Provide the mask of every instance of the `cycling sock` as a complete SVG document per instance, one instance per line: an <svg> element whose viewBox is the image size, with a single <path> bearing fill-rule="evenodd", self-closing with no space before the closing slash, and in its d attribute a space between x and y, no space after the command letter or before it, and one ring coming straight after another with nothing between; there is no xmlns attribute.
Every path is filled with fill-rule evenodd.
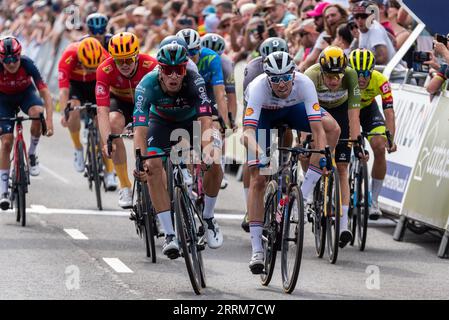
<svg viewBox="0 0 449 320"><path fill-rule="evenodd" d="M321 177L322 175L322 170L317 167L313 165L309 165L308 169L305 175L303 185L302 183L301 189L303 196L304 199L307 200L312 192L316 184Z"/></svg>
<svg viewBox="0 0 449 320"><path fill-rule="evenodd" d="M174 235L175 233L173 227L171 213L170 211L166 211L159 213L157 216L164 230L165 236L170 235Z"/></svg>
<svg viewBox="0 0 449 320"><path fill-rule="evenodd" d="M103 161L105 166L105 172L108 173L112 173L114 168L113 162L112 159L107 158L103 157Z"/></svg>
<svg viewBox="0 0 449 320"><path fill-rule="evenodd" d="M127 162L120 164L115 164L116 173L118 178L119 179L121 188L129 188L131 187L131 183L128 176L127 167Z"/></svg>
<svg viewBox="0 0 449 320"><path fill-rule="evenodd" d="M251 237L252 251L253 255L256 252L263 252L262 241L263 222L254 221L250 221L252 222L249 222L250 233Z"/></svg>
<svg viewBox="0 0 449 320"><path fill-rule="evenodd" d="M0 196L8 192L9 173L9 169L0 169L0 175L1 179L0 184Z"/></svg>
<svg viewBox="0 0 449 320"><path fill-rule="evenodd" d="M206 219L213 218L214 216L214 210L217 199L217 197L210 197L206 195L205 196L205 203L203 213L203 218Z"/></svg>
<svg viewBox="0 0 449 320"><path fill-rule="evenodd" d="M340 232L345 231L343 230L348 230L348 211L349 207L344 205L342 206L343 214L340 218Z"/></svg>
<svg viewBox="0 0 449 320"><path fill-rule="evenodd" d="M36 149L39 142L40 137L31 136L30 142L30 146L28 151L28 155L35 155L36 153Z"/></svg>
<svg viewBox="0 0 449 320"><path fill-rule="evenodd" d="M372 201L377 203L378 202L378 198L382 188L383 182L383 178L382 180L378 179L372 178L372 183L371 187L372 191Z"/></svg>
<svg viewBox="0 0 449 320"><path fill-rule="evenodd" d="M70 132L70 134L74 147L78 150L82 149L82 145L80 139L80 131L75 131L77 132Z"/></svg>

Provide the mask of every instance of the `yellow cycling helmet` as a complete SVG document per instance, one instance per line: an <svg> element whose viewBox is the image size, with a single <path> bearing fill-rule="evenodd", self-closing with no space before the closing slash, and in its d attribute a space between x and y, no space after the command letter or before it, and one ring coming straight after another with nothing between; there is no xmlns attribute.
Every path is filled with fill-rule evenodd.
<svg viewBox="0 0 449 320"><path fill-rule="evenodd" d="M333 46L329 46L322 51L319 57L319 62L322 72L327 73L344 73L347 65L347 60L346 56L341 48Z"/></svg>
<svg viewBox="0 0 449 320"><path fill-rule="evenodd" d="M367 71L371 72L373 70L376 63L375 56L370 50L366 49L362 48L364 49L357 49L352 51L349 56L349 63L351 67L352 68L356 71L359 72L363 72Z"/></svg>
<svg viewBox="0 0 449 320"><path fill-rule="evenodd" d="M98 67L98 66L103 60L103 51L101 43L96 39L92 37L87 37L80 42L77 53L78 59L84 67L93 69Z"/></svg>
<svg viewBox="0 0 449 320"><path fill-rule="evenodd" d="M129 58L135 56L139 53L139 41L136 35L132 33L128 32L122 32L112 36L109 42L108 49L111 56L115 59L122 59Z"/></svg>

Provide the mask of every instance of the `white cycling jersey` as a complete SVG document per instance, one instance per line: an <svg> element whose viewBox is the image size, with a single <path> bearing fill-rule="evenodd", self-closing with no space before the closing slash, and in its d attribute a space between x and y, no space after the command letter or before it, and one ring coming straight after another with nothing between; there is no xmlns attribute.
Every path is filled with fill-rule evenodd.
<svg viewBox="0 0 449 320"><path fill-rule="evenodd" d="M262 74L255 78L248 86L245 92L245 99L248 102L244 120L244 126L248 126L257 127L262 109L276 110L291 107L304 107L308 118L309 122L317 121L321 121L321 109L319 104L316 90L314 84L307 76L295 71L292 91L286 99L279 98L274 95L270 86L267 74Z"/></svg>

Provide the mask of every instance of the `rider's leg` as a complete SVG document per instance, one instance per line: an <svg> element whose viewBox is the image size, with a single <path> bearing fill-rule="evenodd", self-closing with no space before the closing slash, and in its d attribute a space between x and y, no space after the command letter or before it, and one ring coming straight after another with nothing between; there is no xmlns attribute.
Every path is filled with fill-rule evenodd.
<svg viewBox="0 0 449 320"><path fill-rule="evenodd" d="M0 137L1 144L0 147L0 196L2 203L5 202L4 206L4 210L9 208L9 200L7 196L8 192L8 188L10 167L10 154L12 149L13 143L13 133L3 133ZM6 127L2 126L2 129Z"/></svg>
<svg viewBox="0 0 449 320"><path fill-rule="evenodd" d="M370 144L374 154L374 162L373 162L371 187L372 193L372 205L370 211L370 215L371 219L378 219L381 214L378 204L378 198L382 188L383 183L386 173L386 163L385 144L386 142L384 136L373 136L370 140Z"/></svg>
<svg viewBox="0 0 449 320"><path fill-rule="evenodd" d="M28 156L34 155L36 154L36 150L40 137L42 133L41 122L38 120L32 120L30 131L31 134L30 145L28 152ZM35 105L35 106L30 107L27 112L28 116L33 117L39 117L39 114L44 112L44 108L43 107L39 105Z"/></svg>
<svg viewBox="0 0 449 320"><path fill-rule="evenodd" d="M248 210L252 249L253 254L257 252L261 252L263 251L261 238L264 220L264 202L263 200L266 183L266 177L259 174L259 168L256 166L249 167L250 175L250 184L248 200Z"/></svg>
<svg viewBox="0 0 449 320"><path fill-rule="evenodd" d="M114 143L116 146L116 150L113 157L113 160L118 178L120 183L120 188L131 188L131 182L129 178L127 167L127 160L125 147L124 143L122 139L116 139ZM118 134L122 133L125 126L125 118L121 112L115 111L111 111L109 114L111 129L111 134Z"/></svg>
<svg viewBox="0 0 449 320"><path fill-rule="evenodd" d="M80 112L79 110L75 110L70 112L68 122L67 124L73 144L74 148L78 150L82 149L82 145L80 139L80 130L81 126L80 121ZM71 100L71 105L72 107L76 106L80 106L80 101L78 100Z"/></svg>

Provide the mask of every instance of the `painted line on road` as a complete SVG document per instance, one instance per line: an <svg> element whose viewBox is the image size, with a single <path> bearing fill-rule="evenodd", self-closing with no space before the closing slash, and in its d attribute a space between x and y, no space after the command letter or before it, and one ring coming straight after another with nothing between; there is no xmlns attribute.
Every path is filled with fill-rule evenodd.
<svg viewBox="0 0 449 320"><path fill-rule="evenodd" d="M70 184L69 180L68 180L57 173L56 172L41 164L40 163L40 167L45 171L57 179L66 184Z"/></svg>
<svg viewBox="0 0 449 320"><path fill-rule="evenodd" d="M64 229L65 232L70 235L73 239L78 240L88 240L88 237L82 233L82 232L77 229Z"/></svg>
<svg viewBox="0 0 449 320"><path fill-rule="evenodd" d="M126 266L120 259L116 258L103 258L104 261L113 269L118 273L133 273L133 271Z"/></svg>
<svg viewBox="0 0 449 320"><path fill-rule="evenodd" d="M131 211L109 210L110 211L104 210L104 211L84 209L76 209L54 208L48 208L44 206L40 205L34 205L34 204L27 208L27 212L31 213L47 215L89 215L110 216L125 217L129 217ZM244 216L243 214L223 214L217 213L213 216L219 220L242 220ZM6 211L12 213L12 210Z"/></svg>

